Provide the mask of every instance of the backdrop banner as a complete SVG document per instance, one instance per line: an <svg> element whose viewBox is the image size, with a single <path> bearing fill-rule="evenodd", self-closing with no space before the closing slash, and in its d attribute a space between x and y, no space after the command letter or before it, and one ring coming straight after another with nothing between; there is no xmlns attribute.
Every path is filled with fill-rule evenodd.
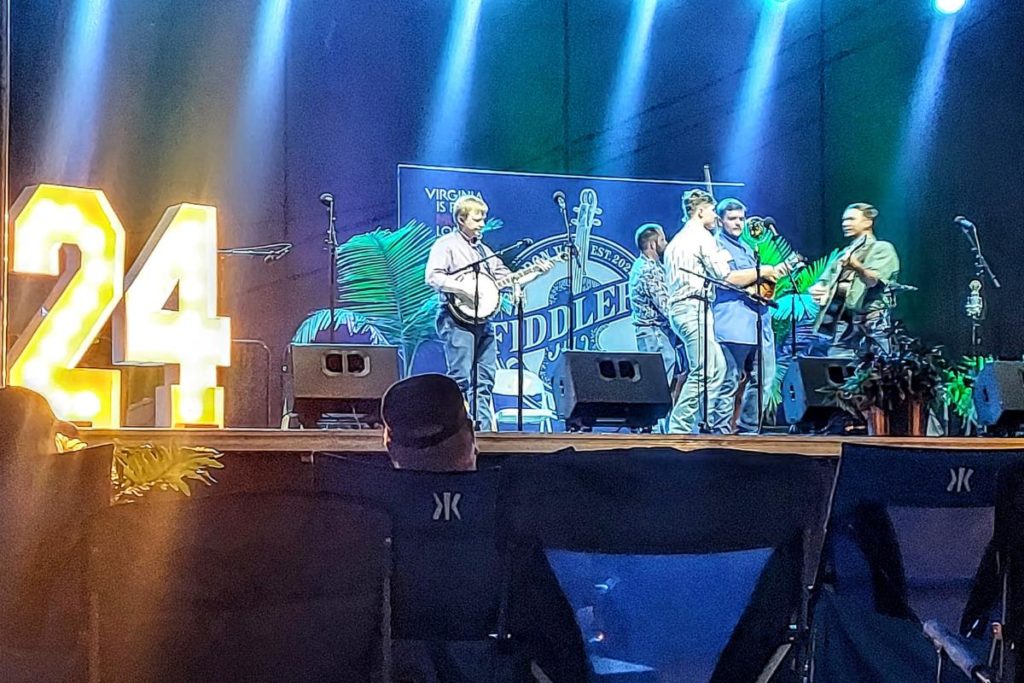
<svg viewBox="0 0 1024 683"><path fill-rule="evenodd" d="M399 226L414 221L425 223L441 235L455 229L451 211L456 200L465 194L481 197L489 206L489 224L483 240L495 251L525 237L535 240L531 246L509 255L506 261L514 270L539 257L552 257L566 249L566 230L559 206L552 197L557 191L565 194L568 216L579 258L573 265L563 261L526 287L524 350L525 368L539 374L550 387L550 370L568 343L568 268L573 266L576 316L575 349L581 350L636 351L636 345L630 320L627 287L629 270L636 255L634 236L638 226L652 221L663 225L670 240L681 225L681 193L695 185L681 182L500 172L408 165L398 166L398 192ZM500 368L515 368L519 342L515 314L508 307L494 318ZM429 369L417 363L417 371Z"/></svg>

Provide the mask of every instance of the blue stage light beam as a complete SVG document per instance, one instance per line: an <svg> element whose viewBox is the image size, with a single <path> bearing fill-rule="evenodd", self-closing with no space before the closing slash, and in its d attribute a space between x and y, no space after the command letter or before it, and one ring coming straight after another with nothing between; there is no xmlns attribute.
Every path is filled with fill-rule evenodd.
<svg viewBox="0 0 1024 683"><path fill-rule="evenodd" d="M597 161L597 167L603 171L624 174L631 174L633 155L631 151L639 133L639 112L642 106L649 54L649 40L659 0L633 0L623 54L605 120L605 130ZM623 159L614 169L609 166L615 159Z"/></svg>
<svg viewBox="0 0 1024 683"><path fill-rule="evenodd" d="M913 187L934 141L934 132L937 126L936 117L939 107L950 46L955 26L955 17L939 17L933 23L915 82L899 145L899 150L889 188L892 207L901 204L900 197L908 196L905 191Z"/></svg>
<svg viewBox="0 0 1024 683"><path fill-rule="evenodd" d="M48 180L72 184L85 184L89 182L99 130L99 124L105 66L104 62L110 18L110 0L76 0L73 7L57 86L49 112L43 159L43 174Z"/></svg>
<svg viewBox="0 0 1024 683"><path fill-rule="evenodd" d="M939 13L949 15L955 14L962 10L966 4L966 0L934 0L934 7Z"/></svg>
<svg viewBox="0 0 1024 683"><path fill-rule="evenodd" d="M721 171L738 178L746 177L756 166L756 159L772 104L772 92L776 71L776 63L785 22L787 3L773 1L765 4L762 8L753 45L749 54L747 68L740 89Z"/></svg>
<svg viewBox="0 0 1024 683"><path fill-rule="evenodd" d="M235 129L232 140L230 177L234 179L236 189L258 197L263 193L273 165L267 162L267 142L275 139L284 106L284 76L290 5L290 0L261 0L239 99Z"/></svg>
<svg viewBox="0 0 1024 683"><path fill-rule="evenodd" d="M424 143L425 161L429 163L460 163L459 155L466 133L476 51L477 36L482 0L456 0L443 55L434 91L433 114L429 122Z"/></svg>

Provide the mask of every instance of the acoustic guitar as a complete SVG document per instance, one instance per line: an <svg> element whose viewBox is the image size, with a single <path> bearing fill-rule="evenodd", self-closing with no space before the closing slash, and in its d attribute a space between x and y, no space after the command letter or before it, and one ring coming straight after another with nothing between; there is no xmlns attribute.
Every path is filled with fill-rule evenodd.
<svg viewBox="0 0 1024 683"><path fill-rule="evenodd" d="M839 286L847 269L848 263L851 257L867 243L867 236L861 236L842 251L838 257L839 265L834 276L827 285L826 295L820 309L813 328L816 333L834 338L838 324L846 310L846 290L841 291ZM864 256L864 259L870 252L870 247Z"/></svg>

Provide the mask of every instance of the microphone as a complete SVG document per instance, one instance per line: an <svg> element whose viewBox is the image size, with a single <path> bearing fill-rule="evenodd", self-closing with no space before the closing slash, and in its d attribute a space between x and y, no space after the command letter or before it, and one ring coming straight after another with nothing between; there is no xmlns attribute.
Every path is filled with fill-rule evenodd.
<svg viewBox="0 0 1024 683"><path fill-rule="evenodd" d="M981 320L984 310L984 303L981 295L982 283L980 280L974 279L969 282L969 293L965 305L965 310L969 318Z"/></svg>
<svg viewBox="0 0 1024 683"><path fill-rule="evenodd" d="M332 193L328 192L323 192L319 197L319 201L324 205L330 207L334 202L334 197Z"/></svg>
<svg viewBox="0 0 1024 683"><path fill-rule="evenodd" d="M962 230L966 232L975 230L976 228L975 224L963 216L958 214L953 220L954 224L958 225Z"/></svg>
<svg viewBox="0 0 1024 683"><path fill-rule="evenodd" d="M772 216L768 216L763 219L763 223L774 235L778 235L777 225L775 220Z"/></svg>
<svg viewBox="0 0 1024 683"><path fill-rule="evenodd" d="M524 238L517 241L513 246L516 248L521 248L530 246L534 244L534 240L530 238Z"/></svg>
<svg viewBox="0 0 1024 683"><path fill-rule="evenodd" d="M564 192L560 190L553 192L552 198L555 203L564 211L566 207L566 196Z"/></svg>
<svg viewBox="0 0 1024 683"><path fill-rule="evenodd" d="M995 678L990 668L982 664L963 644L964 639L953 633L944 625L933 619L924 623L923 628L924 634L933 644L937 651L944 652L953 664L967 676L970 680L985 683L991 683Z"/></svg>

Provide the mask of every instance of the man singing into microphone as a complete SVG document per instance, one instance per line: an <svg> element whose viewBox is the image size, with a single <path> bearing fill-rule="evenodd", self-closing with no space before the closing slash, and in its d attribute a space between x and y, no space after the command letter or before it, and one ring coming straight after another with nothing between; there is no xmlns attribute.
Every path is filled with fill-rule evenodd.
<svg viewBox="0 0 1024 683"><path fill-rule="evenodd" d="M436 324L438 334L443 344L448 375L456 381L469 406L476 406L475 423L478 431L493 431L492 395L496 372L497 356L493 327L489 321L483 320L476 325L461 323L452 316L446 304L450 294L472 304L474 295L472 272L468 277L457 277L467 274L466 267L485 258L480 265L480 274L497 280L510 276L510 270L480 238L487 218L488 206L481 198L465 194L456 201L452 211L457 230L436 239L431 248L426 266L426 283L441 294L442 300ZM551 262L540 264L540 272L521 278L518 283L524 284L551 268ZM474 403L473 371L474 351L477 359L477 385Z"/></svg>

